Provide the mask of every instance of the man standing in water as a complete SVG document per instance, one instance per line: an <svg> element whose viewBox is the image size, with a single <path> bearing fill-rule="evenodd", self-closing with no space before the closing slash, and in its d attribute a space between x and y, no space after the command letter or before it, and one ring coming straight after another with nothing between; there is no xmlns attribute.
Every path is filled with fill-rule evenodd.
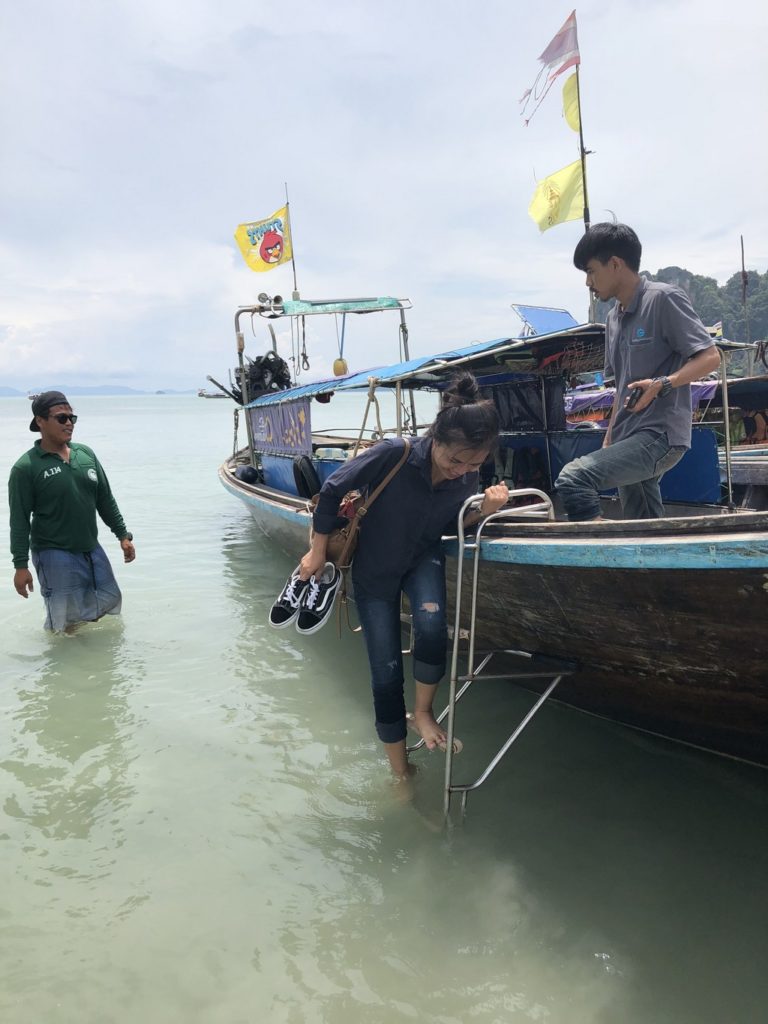
<svg viewBox="0 0 768 1024"><path fill-rule="evenodd" d="M664 513L659 482L662 475L679 461L691 445L692 410L690 384L718 368L720 362L717 350L684 291L665 284L652 282L639 275L642 246L635 232L625 224L599 223L587 230L574 250L574 266L586 272L586 285L602 300L618 300L607 316L605 343L605 376L615 376L615 396L611 419L602 449L566 464L554 485L572 522L601 519L599 492L618 487L625 519L663 518Z"/></svg>
<svg viewBox="0 0 768 1024"><path fill-rule="evenodd" d="M96 512L117 537L127 563L136 559L132 533L128 532L103 469L91 448L70 441L77 418L63 393L49 390L36 397L32 405L33 418L29 429L42 436L12 467L9 480L11 548L15 570L13 587L25 599L33 590L33 579L28 567L29 547L46 608L45 628L55 631L65 630L80 622L97 620L105 614L119 614L122 597L106 554L97 541Z"/></svg>

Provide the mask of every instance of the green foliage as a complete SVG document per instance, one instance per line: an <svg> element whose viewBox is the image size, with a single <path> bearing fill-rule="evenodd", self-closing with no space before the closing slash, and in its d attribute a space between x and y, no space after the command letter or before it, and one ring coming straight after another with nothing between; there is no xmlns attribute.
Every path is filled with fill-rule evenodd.
<svg viewBox="0 0 768 1024"><path fill-rule="evenodd" d="M730 354L728 358L729 372L733 377L765 372L768 363L768 272L761 274L755 271L748 271L746 317L742 297L742 281L740 272L731 276L722 287L714 278L694 274L683 268L673 266L661 269L656 274L642 273L648 279L676 286L688 294L693 306L705 325L709 327L720 321L723 325L723 337L729 340L743 342L763 342L758 351L746 350ZM616 300L607 302L597 301L595 320L604 323L608 312Z"/></svg>
<svg viewBox="0 0 768 1024"><path fill-rule="evenodd" d="M722 320L724 338L736 341L762 341L768 339L768 272L761 274L755 271L748 271L746 317L742 299L742 282L740 273L733 274L723 286L719 286L715 279L695 274L678 267L668 267L658 271L655 275L646 275L652 280L674 285L687 292L696 311L707 327ZM749 323L749 338L747 334L747 316Z"/></svg>

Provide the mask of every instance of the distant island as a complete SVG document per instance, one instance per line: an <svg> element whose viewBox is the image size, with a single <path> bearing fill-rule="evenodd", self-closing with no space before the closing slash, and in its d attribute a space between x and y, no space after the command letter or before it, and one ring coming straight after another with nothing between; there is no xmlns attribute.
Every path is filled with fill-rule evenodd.
<svg viewBox="0 0 768 1024"><path fill-rule="evenodd" d="M733 274L722 286L713 278L692 273L684 268L670 266L659 270L654 274L642 271L648 279L674 285L687 292L696 311L707 327L721 322L724 338L734 341L766 342L768 338L768 272L748 271L746 311L742 302L742 284L741 273ZM0 385L0 397L22 397L45 390L60 390L69 396L196 395L199 389L176 390L172 389L143 390L121 385L71 386L51 385L46 382L44 386L31 386L25 391ZM596 319L603 323L612 303L597 302ZM748 357L736 354L731 357L731 367L746 363ZM761 361L767 358L763 347Z"/></svg>
<svg viewBox="0 0 768 1024"><path fill-rule="evenodd" d="M197 395L197 389L177 390L173 389L153 390L143 390L120 385L73 386L47 385L32 386L26 391L19 390L11 387L0 386L0 397L26 397L30 394L36 394L48 390L59 390L68 396L121 396L164 395L170 396L179 395Z"/></svg>

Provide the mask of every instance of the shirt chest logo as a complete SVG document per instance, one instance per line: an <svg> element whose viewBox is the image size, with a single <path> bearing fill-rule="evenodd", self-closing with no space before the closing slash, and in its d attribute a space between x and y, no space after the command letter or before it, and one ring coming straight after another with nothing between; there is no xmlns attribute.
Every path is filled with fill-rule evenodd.
<svg viewBox="0 0 768 1024"><path fill-rule="evenodd" d="M98 479L96 470L93 468L89 468L87 472L88 477L92 482L97 482Z"/></svg>
<svg viewBox="0 0 768 1024"><path fill-rule="evenodd" d="M62 471L62 466L57 466L45 470L43 474L43 480L61 473Z"/></svg>
<svg viewBox="0 0 768 1024"><path fill-rule="evenodd" d="M644 327L638 327L631 332L629 340L631 345L641 344L652 341L652 337Z"/></svg>

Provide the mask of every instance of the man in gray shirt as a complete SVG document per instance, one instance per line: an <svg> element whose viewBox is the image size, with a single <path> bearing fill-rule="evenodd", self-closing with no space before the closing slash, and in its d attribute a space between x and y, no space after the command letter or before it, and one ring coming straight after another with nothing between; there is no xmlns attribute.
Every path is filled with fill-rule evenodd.
<svg viewBox="0 0 768 1024"><path fill-rule="evenodd" d="M554 485L572 522L601 519L599 492L617 487L626 519L662 518L664 513L659 484L662 474L680 460L691 444L691 383L719 367L719 353L684 292L671 286L649 281L638 274L642 247L636 234L628 225L603 223L592 226L582 237L574 252L574 266L586 272L586 283L602 300L617 299L606 320L605 375L615 377L615 397L610 424L601 450L575 460L565 466Z"/></svg>

